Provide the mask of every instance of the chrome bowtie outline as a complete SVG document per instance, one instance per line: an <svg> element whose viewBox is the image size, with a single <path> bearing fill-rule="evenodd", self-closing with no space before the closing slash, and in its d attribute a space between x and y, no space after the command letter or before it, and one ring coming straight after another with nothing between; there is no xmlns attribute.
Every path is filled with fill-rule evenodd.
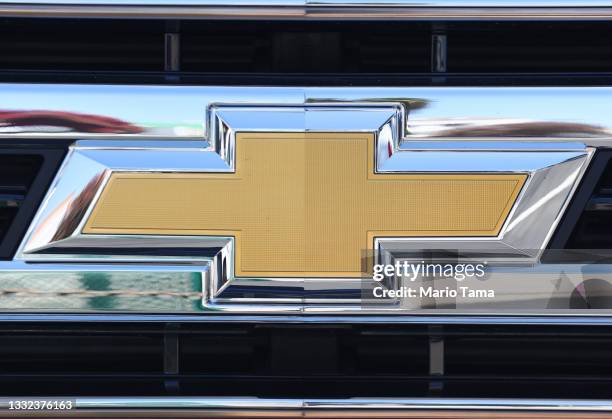
<svg viewBox="0 0 612 419"><path fill-rule="evenodd" d="M130 235L86 235L82 233L85 222L112 173L133 171L174 172L230 172L234 170L234 143L236 133L241 131L282 132L376 132L376 168L378 172L483 173L507 172L525 173L530 176L499 235L491 238L378 238L374 255L382 262L392 261L397 253L404 255L424 249L459 249L468 255L484 248L491 251L490 260L512 260L528 264L537 263L540 250L531 251L519 249L544 249L589 161L594 149L585 145L585 139L596 140L593 127L577 124L554 125L523 119L455 119L448 121L421 120L418 125L412 116L428 106L428 101L421 99L397 99L393 90L376 91L376 95L364 96L364 89L336 89L334 99L326 98L321 90L316 96L307 88L237 88L224 90L219 88L168 89L139 87L137 92L175 106L169 113L184 124L174 124L171 131L134 124L138 129L111 135L96 133L42 133L46 136L85 138L75 142L29 230L10 269L67 270L103 269L129 271L158 270L196 270L202 272L202 306L212 311L289 313L302 312L308 307L318 313L366 312L355 298L363 285L360 279L351 280L299 278L233 278L233 237L144 236ZM134 90L109 87L102 94L108 108ZM36 137L36 133L26 129L12 133L19 137ZM194 106L201 110L201 121L188 119L195 114ZM142 248L153 249L153 255L142 255ZM77 87L73 88L74 98L81 100ZM528 138L524 134L528 129L536 133ZM161 111L151 110L151 119ZM180 111L187 109L186 116L181 118ZM100 115L109 116L114 112L108 111Z"/></svg>

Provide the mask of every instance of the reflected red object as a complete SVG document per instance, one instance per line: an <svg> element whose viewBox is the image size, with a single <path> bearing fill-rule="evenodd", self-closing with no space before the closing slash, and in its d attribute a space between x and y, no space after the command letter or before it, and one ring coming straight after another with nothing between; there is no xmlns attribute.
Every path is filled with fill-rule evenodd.
<svg viewBox="0 0 612 419"><path fill-rule="evenodd" d="M463 127L451 128L440 131L431 137L509 137L513 136L520 137L550 137L580 135L591 135L595 136L608 135L607 130L602 127L592 125L576 123L554 122L531 122L509 123L500 122L496 124L488 124L480 125L476 124Z"/></svg>
<svg viewBox="0 0 612 419"><path fill-rule="evenodd" d="M69 112L32 110L33 111L0 111L0 125L20 127L52 126L65 127L78 132L93 133L134 134L143 132L145 129L122 120L114 118L96 115L92 115Z"/></svg>

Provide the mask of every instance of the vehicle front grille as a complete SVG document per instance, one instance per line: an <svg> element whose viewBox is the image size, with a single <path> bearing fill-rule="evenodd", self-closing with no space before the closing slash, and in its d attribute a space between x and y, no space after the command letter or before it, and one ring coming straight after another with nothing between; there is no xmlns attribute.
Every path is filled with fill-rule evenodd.
<svg viewBox="0 0 612 419"><path fill-rule="evenodd" d="M515 301L493 300L482 317L456 316L459 311L430 311L445 316L449 324L424 324L429 309L354 313L329 297L346 290L321 288L321 311L293 311L293 296L304 308L312 303L287 285L290 309L286 311L273 293L286 292L272 280L265 292L273 296L262 303L248 293L269 281L254 279L236 292L211 280L216 267L224 280L227 266L216 262L217 249L196 247L157 248L166 239L152 236L123 249L120 239L98 236L102 249L81 240L48 249L43 259L12 260L61 165L69 145L87 143L119 154L131 141L146 140L128 147L140 150L151 145L187 156L175 144L188 137L188 147L216 144L215 129L233 134L233 128L212 126L204 117L213 104L320 104L334 101L360 104L401 103L412 130L406 138L424 147L444 138L464 142L483 139L483 149L466 148L468 157L501 143L554 137L555 141L603 137L607 128L591 125L588 117L573 121L567 108L531 116L523 103L539 93L510 97L511 107L503 99L464 112L477 89L440 89L436 86L494 86L512 87L529 85L608 86L612 84L612 22L359 21L254 21L149 19L3 18L0 22L0 84L61 87L62 103L57 106L34 90L32 102L6 101L0 125L8 134L0 143L0 261L10 260L6 274L34 271L38 284L25 274L14 283L26 285L0 291L6 297L30 293L7 307L0 323L0 397L77 397L200 396L284 399L415 398L612 399L612 330L608 327L560 325L562 321L543 327L498 317L508 325L493 326L489 320L516 303L517 313L531 313L543 291L520 290ZM612 152L597 151L543 258L545 262L607 263L612 255ZM267 88L232 89L238 85L366 87L340 96L321 88L312 101L296 87L285 96L268 95ZM131 153L111 170L167 172L176 169L156 166L155 156L135 170L124 167ZM156 285L154 275L185 272L185 290L171 287L172 276ZM422 90L448 90L449 106L444 96L413 96L409 88L422 85L437 87ZM91 287L86 277L75 288L67 278L69 270L94 273ZM394 139L404 134L404 114L394 126ZM62 310L60 323L50 322L48 310ZM569 89L560 89L566 104L576 98ZM111 281L96 270L122 273ZM423 249L424 258L447 250ZM193 91L163 85L198 85ZM126 100L115 116L114 100ZM66 89L80 89L80 93L63 97ZM109 86L66 86L77 82ZM452 90L467 90L465 101ZM236 312L253 323L235 321ZM461 152L450 148L440 154L455 155ZM383 89L376 86L399 86L404 90ZM122 302L104 305L104 297ZM586 308L568 299L570 308ZM444 107L464 108L450 114ZM175 90L176 96L158 93ZM49 283L50 271L57 282Z"/></svg>
<svg viewBox="0 0 612 419"><path fill-rule="evenodd" d="M609 24L570 24L531 23L527 24L500 24L458 25L448 30L448 72L469 73L605 73L612 71L612 48L604 33L610 29Z"/></svg>
<svg viewBox="0 0 612 419"><path fill-rule="evenodd" d="M0 80L46 80L60 77L62 82L86 81L102 82L111 76L114 81L165 82L177 83L226 81L228 77L257 76L258 81L283 84L317 82L339 84L358 83L360 77L368 76L367 84L395 83L402 77L412 77L413 83L509 83L504 77L549 76L538 79L538 83L569 83L568 77L608 77L612 72L612 47L607 41L612 23L563 22L537 23L503 22L494 23L472 22L302 22L153 20L69 19L6 19L0 23ZM528 78L514 82L529 83ZM446 78L431 78L443 74Z"/></svg>
<svg viewBox="0 0 612 419"><path fill-rule="evenodd" d="M164 50L163 39L159 37L163 30L163 22L141 22L137 23L118 20L98 21L76 20L35 20L5 19L0 25L0 52L0 65L2 69L25 70L44 70L149 71L159 71L163 69Z"/></svg>
<svg viewBox="0 0 612 419"><path fill-rule="evenodd" d="M105 324L24 325L14 326L3 324L0 333L0 387L2 395L145 396L181 395L216 396L249 396L281 398L302 397L411 397L442 396L446 397L611 398L612 355L608 349L612 343L612 333L604 328L447 326L443 327L367 325L321 325L314 327L292 325L158 325L154 326Z"/></svg>

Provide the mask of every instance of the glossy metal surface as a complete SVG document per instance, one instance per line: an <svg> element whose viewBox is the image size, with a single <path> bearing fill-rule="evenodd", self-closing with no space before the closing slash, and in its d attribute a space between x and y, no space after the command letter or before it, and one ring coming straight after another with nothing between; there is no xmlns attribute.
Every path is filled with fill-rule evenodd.
<svg viewBox="0 0 612 419"><path fill-rule="evenodd" d="M226 322L371 323L511 324L610 324L612 317L612 304L589 291L591 281L612 283L611 265L598 265L586 270L582 265L516 266L511 269L494 268L485 280L477 280L476 284L496 290L496 298L475 300L456 298L453 303L443 297L426 306L410 302L400 305L388 304L368 305L348 304L342 290L351 297L350 283L330 282L327 299L321 297L316 301L296 302L296 297L311 295L322 290L321 281L294 281L292 289L289 282L235 279L225 291L237 295L242 287L260 299L244 299L222 304L211 298L208 263L193 265L158 257L158 263L139 264L117 261L112 264L90 262L63 264L0 262L0 321L135 321ZM293 296L293 300L277 298L281 293ZM475 281L465 281L463 285L474 286ZM212 269L220 263L212 261ZM577 294L582 289L584 295Z"/></svg>
<svg viewBox="0 0 612 419"><path fill-rule="evenodd" d="M492 19L530 20L534 19L569 20L585 19L594 20L603 20L612 18L612 5L609 0L591 0L582 2L575 0L556 1L552 0L527 1L523 0L432 0L420 2L409 0L386 0L378 2L371 0L258 0L251 1L239 0L182 0L178 1L158 0L135 0L128 3L118 0L84 0L73 2L62 0L8 0L0 3L0 15L11 16L102 17L205 18L262 19L336 19L340 18L359 19L420 19L424 20L441 19L449 20Z"/></svg>
<svg viewBox="0 0 612 419"><path fill-rule="evenodd" d="M353 300L362 283L351 280L326 283L310 279L231 278L232 238L113 235L82 236L83 225L112 171L234 171L234 136L237 131L361 131L377 133L378 142L376 167L379 172L508 172L529 174L529 181L498 237L484 240L447 238L378 239L378 252L383 261L399 250L404 253L424 249L459 249L466 254L476 254L484 248L497 259L519 258L531 274L539 254L551 234L587 164L594 146L607 146L612 139L612 123L606 111L612 99L612 88L349 88L25 85L0 85L7 109L19 112L43 112L49 125L15 123L19 117L1 127L0 138L73 138L75 142L21 248L18 260L0 264L0 277L19 271L20 282L11 286L35 297L26 311L64 309L84 313L113 311L112 304L97 310L75 300L151 291L144 280L136 290L113 272L120 271L171 273L180 268L201 276L200 289L167 284L167 292L200 296L197 304L152 310L174 320L183 313L239 315L257 322L266 313L282 316L275 321L293 321L294 316L325 322L326 315L395 314L387 318L405 322L432 319L430 310L397 306L364 309ZM514 321L511 316L610 315L610 311L546 311L547 302L555 293L551 278L536 281L537 287L519 298L505 283L523 284L520 270L511 283L504 272L493 274L488 282L502 291L502 303L494 308L473 303L445 311L436 309L440 321L451 321L454 316L466 315L460 321L498 314L501 322ZM106 272L112 280L109 289L88 288L87 283L70 295L53 295L53 304L32 285L40 272ZM9 301L11 288L0 299L0 309L10 317L16 300ZM109 294L88 295L86 290ZM107 133L99 132L101 120ZM148 295L153 300L169 297ZM81 304L84 310L72 310ZM560 273L554 268L551 277Z"/></svg>
<svg viewBox="0 0 612 419"><path fill-rule="evenodd" d="M486 314L445 313L427 315L416 312L405 316L395 311L391 317L386 313L372 313L368 315L357 315L353 312L326 314L291 312L283 314L253 313L240 314L205 312L171 314L154 312L140 313L109 313L98 310L94 313L83 312L63 313L54 313L53 311L39 310L34 314L31 309L26 312L19 312L15 310L0 312L0 321L21 323L94 322L129 323L153 323L157 322L196 323L248 323L257 324L261 323L294 324L409 324L432 325L557 325L580 326L602 326L612 324L612 313L598 314L592 311L569 314L565 313L552 314L547 312L524 314L491 313Z"/></svg>
<svg viewBox="0 0 612 419"><path fill-rule="evenodd" d="M594 414L599 414L599 418L608 417L612 414L612 402L607 400L525 399L396 398L296 399L264 399L249 397L82 397L68 398L62 400L72 400L75 408L67 411L57 412L64 416L72 417L82 415L99 413L107 417L215 417L375 417L417 417L421 418L450 417L542 417L589 417ZM0 407L7 408L8 401L2 400Z"/></svg>
<svg viewBox="0 0 612 419"><path fill-rule="evenodd" d="M205 110L215 103L240 105L301 105L311 103L400 103L407 115L403 129L407 140L435 140L436 147L443 147L448 141L486 143L488 139L527 139L546 142L574 140L588 145L607 146L612 138L612 118L606 110L612 101L612 87L383 87L378 88L358 87L320 87L143 86L17 84L0 84L0 94L4 100L1 111L11 111L11 119L0 114L0 137L97 139L202 140L212 134L206 131Z"/></svg>

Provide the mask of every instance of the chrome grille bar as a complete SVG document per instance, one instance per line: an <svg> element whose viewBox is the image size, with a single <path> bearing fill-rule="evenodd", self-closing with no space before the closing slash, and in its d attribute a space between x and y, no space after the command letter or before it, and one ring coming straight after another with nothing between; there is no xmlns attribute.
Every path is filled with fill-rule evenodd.
<svg viewBox="0 0 612 419"><path fill-rule="evenodd" d="M361 1L335 0L280 0L256 1L218 0L211 2L204 0L161 1L147 0L134 0L127 3L116 0L101 0L74 2L46 0L31 1L14 0L0 2L0 15L26 17L44 16L63 17L111 17L115 18L132 17L167 18L244 19L336 19L340 18L361 19L430 20L435 19L458 20L609 20L612 16L612 2L605 0L583 2L574 0L560 1L543 0L531 2L517 0L511 1L464 0L460 1L438 0L419 2L404 0L377 2L371 0Z"/></svg>
<svg viewBox="0 0 612 419"><path fill-rule="evenodd" d="M321 418L325 417L346 418L365 417L388 418L425 418L510 417L514 418L523 417L535 418L546 417L582 418L587 417L607 418L612 417L612 402L604 400L539 400L517 399L445 399L429 398L397 399L391 398L311 399L268 399L233 397L90 397L74 398L66 397L61 400L73 400L74 409L57 412L29 412L28 417L49 417L49 413L66 417L157 417L304 417ZM9 403L5 398L0 404L3 409L8 408ZM7 410L3 410L0 416L5 417ZM10 400L21 400L18 396ZM28 400L33 398L22 398Z"/></svg>
<svg viewBox="0 0 612 419"><path fill-rule="evenodd" d="M203 140L209 135L205 110L215 103L239 105L300 105L309 103L346 104L398 103L409 113L405 126L405 138L412 146L420 148L452 149L460 143L470 142L481 150L492 149L500 150L500 140L544 140L540 145L550 151L566 149L569 144L581 142L590 146L609 147L612 136L612 119L606 111L612 102L612 87L307 87L205 86L147 86L52 84L0 84L0 95L4 98L5 108L21 118L0 119L0 138L45 138L122 140L127 139L150 140ZM495 137L497 142L485 141Z"/></svg>

